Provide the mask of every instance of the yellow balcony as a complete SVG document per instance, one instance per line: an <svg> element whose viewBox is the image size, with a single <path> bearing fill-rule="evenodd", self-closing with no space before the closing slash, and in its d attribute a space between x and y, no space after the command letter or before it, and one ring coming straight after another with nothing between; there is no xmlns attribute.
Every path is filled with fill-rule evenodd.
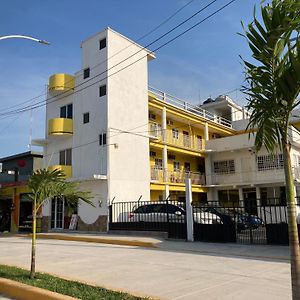
<svg viewBox="0 0 300 300"><path fill-rule="evenodd" d="M67 74L53 74L49 79L49 91L52 92L61 92L70 91L74 90L75 86L75 77L71 75Z"/></svg>
<svg viewBox="0 0 300 300"><path fill-rule="evenodd" d="M64 118L56 118L52 119L49 119L48 128L48 134L51 135L69 135L73 134L73 121L72 119Z"/></svg>
<svg viewBox="0 0 300 300"><path fill-rule="evenodd" d="M72 177L72 166L68 165L53 165L48 167L48 170L51 171L55 170L55 169L63 171L67 179L68 178Z"/></svg>

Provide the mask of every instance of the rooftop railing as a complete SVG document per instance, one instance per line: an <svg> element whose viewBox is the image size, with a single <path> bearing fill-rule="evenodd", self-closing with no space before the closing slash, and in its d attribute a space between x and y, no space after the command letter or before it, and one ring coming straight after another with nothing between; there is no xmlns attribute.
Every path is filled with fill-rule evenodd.
<svg viewBox="0 0 300 300"><path fill-rule="evenodd" d="M165 93L159 90L149 86L148 89L149 93L154 95L157 99L163 102L165 102L173 106L184 110L211 121L227 127L232 128L232 126L231 121L215 114L205 110L197 106L191 104L174 96Z"/></svg>

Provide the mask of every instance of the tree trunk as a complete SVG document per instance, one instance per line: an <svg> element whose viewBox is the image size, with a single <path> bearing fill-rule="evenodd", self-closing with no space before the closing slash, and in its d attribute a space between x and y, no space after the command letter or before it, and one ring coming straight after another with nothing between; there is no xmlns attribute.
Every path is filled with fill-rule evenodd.
<svg viewBox="0 0 300 300"><path fill-rule="evenodd" d="M33 215L32 233L32 242L31 259L31 267L30 278L33 279L35 278L35 261L36 243L36 214L37 216L36 207L36 199L34 199L33 206L33 210L32 217Z"/></svg>
<svg viewBox="0 0 300 300"><path fill-rule="evenodd" d="M300 300L300 255L299 246L298 231L296 217L296 208L294 186L294 181L292 173L290 153L290 144L282 139L283 152L283 156L286 186L287 211L288 221L289 242L290 252L291 273L292 295L292 300Z"/></svg>

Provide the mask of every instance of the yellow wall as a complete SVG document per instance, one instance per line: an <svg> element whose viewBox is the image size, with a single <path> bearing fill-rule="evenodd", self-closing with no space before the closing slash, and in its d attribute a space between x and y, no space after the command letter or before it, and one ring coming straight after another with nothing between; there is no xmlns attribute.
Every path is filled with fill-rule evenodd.
<svg viewBox="0 0 300 300"><path fill-rule="evenodd" d="M152 201L156 201L160 199L160 195L163 199L163 192L161 191L151 190L150 195L150 200Z"/></svg>

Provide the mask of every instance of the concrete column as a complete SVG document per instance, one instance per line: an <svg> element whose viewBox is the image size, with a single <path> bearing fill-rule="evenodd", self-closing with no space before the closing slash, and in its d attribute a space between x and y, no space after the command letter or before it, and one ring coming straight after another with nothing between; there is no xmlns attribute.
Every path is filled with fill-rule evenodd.
<svg viewBox="0 0 300 300"><path fill-rule="evenodd" d="M168 182L168 158L167 147L165 144L163 147L162 155L163 171L163 180L164 182Z"/></svg>
<svg viewBox="0 0 300 300"><path fill-rule="evenodd" d="M167 140L167 118L166 107L163 107L162 114L162 139L165 143Z"/></svg>
<svg viewBox="0 0 300 300"><path fill-rule="evenodd" d="M240 206L243 206L244 208L244 200L243 189L241 188L237 189L239 190L239 196Z"/></svg>
<svg viewBox="0 0 300 300"><path fill-rule="evenodd" d="M209 139L209 135L208 124L206 121L204 129L204 137L205 141L208 141Z"/></svg>
<svg viewBox="0 0 300 300"><path fill-rule="evenodd" d="M213 179L212 165L211 160L211 155L209 152L205 157L205 165L206 179L206 183L207 185L211 185L214 184Z"/></svg>
<svg viewBox="0 0 300 300"><path fill-rule="evenodd" d="M261 198L260 187L256 187L256 200L257 198L256 202L257 200L257 205L258 207L261 206Z"/></svg>
<svg viewBox="0 0 300 300"><path fill-rule="evenodd" d="M169 185L165 185L165 189L163 193L163 199L165 200L169 198L170 194L169 189Z"/></svg>
<svg viewBox="0 0 300 300"><path fill-rule="evenodd" d="M194 240L194 236L193 227L194 223L193 218L193 211L191 203L192 203L192 189L191 180L190 178L186 178L185 184L186 186L186 213L187 231L187 241L193 242Z"/></svg>

